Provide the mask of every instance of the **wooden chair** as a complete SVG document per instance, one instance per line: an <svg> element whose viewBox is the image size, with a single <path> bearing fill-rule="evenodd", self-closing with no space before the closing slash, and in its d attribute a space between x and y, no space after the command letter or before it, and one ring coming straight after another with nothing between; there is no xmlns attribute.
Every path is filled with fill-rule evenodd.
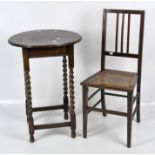
<svg viewBox="0 0 155 155"><path fill-rule="evenodd" d="M127 147L131 147L131 140L132 120L136 113L137 116L137 122L140 122L140 112L141 78L142 56L143 44L144 22L144 18L145 12L138 10L122 10L108 9L104 9L103 16L103 22L102 41L101 64L101 70L85 80L81 84L83 88L83 137L86 138L87 136L87 116L90 111L102 112L105 117L107 113L110 114L118 115L127 117ZM105 56L120 57L124 58L127 57L137 59L137 73L115 70L107 69L105 65ZM116 14L116 26L115 43L115 47L114 51L106 51L106 42L107 34L106 36L107 28L107 18L109 13ZM139 36L138 51L136 54L131 52L129 49L130 42L131 17L137 15L140 19ZM115 96L120 97L127 97L127 112L123 112L110 110L106 108L105 101L105 95ZM123 51L124 30L124 26L125 16L127 17L127 36L126 51ZM88 101L94 97L99 91L101 94L101 99L92 107L88 105ZM122 14L121 29L121 35L120 52L118 52L118 44L119 18ZM117 94L113 93L105 92L105 89L109 90L113 90L125 92L128 95ZM88 98L88 87L99 88L93 93ZM102 109L95 107L101 102ZM135 88L137 84L136 95L132 95ZM135 100L136 102L135 110L133 107Z"/></svg>

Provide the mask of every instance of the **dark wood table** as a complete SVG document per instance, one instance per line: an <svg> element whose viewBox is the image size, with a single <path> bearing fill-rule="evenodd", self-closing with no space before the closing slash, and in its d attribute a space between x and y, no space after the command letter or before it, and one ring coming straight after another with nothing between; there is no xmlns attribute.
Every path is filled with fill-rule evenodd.
<svg viewBox="0 0 155 155"><path fill-rule="evenodd" d="M73 71L74 65L74 44L80 42L82 37L78 34L70 31L60 30L36 30L34 31L30 31L17 34L11 37L8 41L10 44L22 48L23 57L24 73L25 83L26 105L26 112L29 129L30 138L30 142L34 142L34 130L62 127L70 126L71 128L71 137L75 138L76 134L76 115L74 109L75 109L74 92L74 75ZM44 107L32 107L31 87L30 74L30 70L29 59L31 58L52 57L54 56L62 56L63 58L63 83L64 91L63 104L59 105L50 106ZM32 117L33 112L48 110L55 110L57 109L63 109L64 111L64 117L67 121L68 117L68 112L69 110L70 117L70 121L66 122L50 124L42 124L36 125L34 124L33 115ZM69 101L68 99L68 88L67 61L67 57L68 55L69 76ZM68 106L68 100L70 103Z"/></svg>

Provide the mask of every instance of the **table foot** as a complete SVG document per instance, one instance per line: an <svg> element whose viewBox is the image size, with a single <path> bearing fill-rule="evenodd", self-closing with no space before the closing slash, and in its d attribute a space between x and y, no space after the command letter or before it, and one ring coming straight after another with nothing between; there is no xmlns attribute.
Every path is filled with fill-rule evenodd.
<svg viewBox="0 0 155 155"><path fill-rule="evenodd" d="M76 137L76 132L74 131L71 132L71 137L74 138Z"/></svg>
<svg viewBox="0 0 155 155"><path fill-rule="evenodd" d="M34 141L34 136L32 135L30 135L30 142L33 143Z"/></svg>

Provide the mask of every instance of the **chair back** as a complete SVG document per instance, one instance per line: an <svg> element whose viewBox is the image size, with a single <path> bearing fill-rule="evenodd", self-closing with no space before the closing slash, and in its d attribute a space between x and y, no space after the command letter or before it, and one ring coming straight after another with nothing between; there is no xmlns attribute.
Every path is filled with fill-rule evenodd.
<svg viewBox="0 0 155 155"><path fill-rule="evenodd" d="M101 63L101 70L104 70L105 68L105 56L113 56L124 57L135 58L138 60L137 67L137 72L139 76L137 77L141 77L142 58L143 44L144 26L144 19L145 11L141 10L127 10L109 9L104 9L103 14L103 19L102 38L102 44ZM115 14L115 16L116 20L114 21L116 26L113 27L117 30L115 30L115 44L114 49L115 50L111 51L106 50L107 31L107 23L108 15L110 14ZM130 49L130 45L131 23L131 19L138 14L137 18L138 17L140 22L139 26L137 23L139 33L138 40L138 48L136 52L131 51ZM124 39L126 39L126 44L125 44ZM128 24L125 24L125 17L126 19L126 23ZM125 48L124 43L126 46ZM126 29L126 34L125 32ZM140 84L140 79L139 82ZM121 18L121 22L120 20ZM120 44L119 42L120 40Z"/></svg>

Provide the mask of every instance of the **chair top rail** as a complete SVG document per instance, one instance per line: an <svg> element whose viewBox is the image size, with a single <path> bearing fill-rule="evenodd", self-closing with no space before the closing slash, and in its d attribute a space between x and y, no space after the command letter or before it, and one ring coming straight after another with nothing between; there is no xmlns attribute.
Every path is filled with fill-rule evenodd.
<svg viewBox="0 0 155 155"><path fill-rule="evenodd" d="M105 9L103 10L107 13L117 13L130 14L144 14L145 11L143 10L130 10L116 9Z"/></svg>

